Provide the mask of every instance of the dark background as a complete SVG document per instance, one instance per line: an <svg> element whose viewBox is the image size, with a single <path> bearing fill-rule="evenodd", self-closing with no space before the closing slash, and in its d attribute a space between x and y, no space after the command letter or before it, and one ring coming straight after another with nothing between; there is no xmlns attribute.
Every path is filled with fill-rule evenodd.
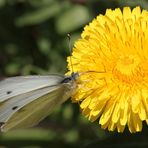
<svg viewBox="0 0 148 148"><path fill-rule="evenodd" d="M148 9L148 0L72 0L0 0L0 78L19 75L42 74L57 73L64 74L66 71L66 57L70 55L69 42L66 35L70 32L71 36L72 46L74 41L79 38L84 26L99 14L104 14L106 9L127 6L134 7L138 5L145 9ZM48 147L55 148L65 148L67 147L72 148L76 147L87 148L95 147L106 148L126 148L124 147L144 148L148 146L148 126L144 123L143 131L136 134L130 134L127 128L124 133L120 134L116 132L110 132L100 129L98 121L91 123L80 114L79 104L72 104L70 100L61 106L56 108L51 115L44 120L37 126L31 129L11 131L6 133L0 133L0 147L6 147L15 148L13 147L32 148Z"/></svg>

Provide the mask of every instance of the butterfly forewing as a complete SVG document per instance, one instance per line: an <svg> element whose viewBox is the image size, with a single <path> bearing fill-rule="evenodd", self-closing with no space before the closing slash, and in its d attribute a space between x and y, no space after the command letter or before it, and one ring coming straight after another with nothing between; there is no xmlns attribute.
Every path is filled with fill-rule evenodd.
<svg viewBox="0 0 148 148"><path fill-rule="evenodd" d="M1 81L0 82L0 102L2 102L12 97L16 96L20 94L25 93L41 88L49 86L56 85L61 82L62 78L63 80L64 78L63 76L55 75L51 75L47 76L23 76L8 78Z"/></svg>

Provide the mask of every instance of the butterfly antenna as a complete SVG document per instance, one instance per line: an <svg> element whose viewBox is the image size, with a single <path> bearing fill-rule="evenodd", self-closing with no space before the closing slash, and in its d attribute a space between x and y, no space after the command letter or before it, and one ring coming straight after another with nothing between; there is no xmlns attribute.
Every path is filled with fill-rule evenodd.
<svg viewBox="0 0 148 148"><path fill-rule="evenodd" d="M67 35L69 41L69 45L70 55L70 64L72 71L72 76L74 72L74 71L72 63L72 49L71 36L72 35L68 34Z"/></svg>

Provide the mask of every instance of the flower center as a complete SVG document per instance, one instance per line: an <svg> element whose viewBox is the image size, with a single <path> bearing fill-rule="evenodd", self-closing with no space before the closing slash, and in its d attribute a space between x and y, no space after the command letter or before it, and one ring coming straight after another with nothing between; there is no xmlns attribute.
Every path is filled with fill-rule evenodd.
<svg viewBox="0 0 148 148"><path fill-rule="evenodd" d="M134 84L132 83L138 82L142 80L144 75L143 71L140 66L141 60L140 61L139 57L130 55L125 55L127 56L122 56L118 59L114 68L113 73L114 77L123 82L129 83L130 84Z"/></svg>

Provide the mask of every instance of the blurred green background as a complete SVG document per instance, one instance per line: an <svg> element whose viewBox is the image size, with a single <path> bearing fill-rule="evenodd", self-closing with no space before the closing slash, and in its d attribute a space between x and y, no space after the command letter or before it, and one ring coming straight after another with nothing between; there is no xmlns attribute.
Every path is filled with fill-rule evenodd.
<svg viewBox="0 0 148 148"><path fill-rule="evenodd" d="M0 0L0 78L11 76L19 75L42 74L57 73L64 74L66 71L66 57L70 55L69 42L67 38L67 33L71 34L72 47L75 40L79 38L84 26L100 13L104 14L107 7L108 8L112 8L127 6L134 7L138 5L145 9L148 9L148 0L68 0ZM144 124L143 131L137 134L130 134L127 128L123 134L119 134L116 132L110 132L100 129L98 121L91 123L80 114L79 104L72 104L70 100L61 106L57 107L52 114L35 127L30 129L12 131L5 133L0 133L0 147L8 147L13 148L17 147L28 148L52 147L57 148L72 148L76 147L87 148L95 147L106 148L121 148L125 147L144 148L148 146L148 128L146 124Z"/></svg>

